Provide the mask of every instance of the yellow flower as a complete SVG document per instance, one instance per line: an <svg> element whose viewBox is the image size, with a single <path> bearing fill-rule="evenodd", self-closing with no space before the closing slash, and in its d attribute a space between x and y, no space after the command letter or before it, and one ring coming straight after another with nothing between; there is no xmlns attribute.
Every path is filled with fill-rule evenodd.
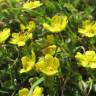
<svg viewBox="0 0 96 96"><path fill-rule="evenodd" d="M0 43L2 43L7 40L10 35L10 29L8 28L4 28L3 31L0 31Z"/></svg>
<svg viewBox="0 0 96 96"><path fill-rule="evenodd" d="M34 21L28 21L30 22L26 25L22 24L20 24L21 33L22 32L28 31L26 32L32 32L35 28L36 26Z"/></svg>
<svg viewBox="0 0 96 96"><path fill-rule="evenodd" d="M34 90L32 94L32 96L43 96L43 93L42 95L43 91L43 88L38 86L34 89Z"/></svg>
<svg viewBox="0 0 96 96"><path fill-rule="evenodd" d="M23 8L30 9L34 9L39 7L43 4L39 2L41 1L29 1L31 2L27 2L23 4Z"/></svg>
<svg viewBox="0 0 96 96"><path fill-rule="evenodd" d="M33 66L34 68L35 60L35 54L32 50L32 56L28 57L30 56L25 56L21 58L23 68L20 70L20 73L28 72L28 71L32 70Z"/></svg>
<svg viewBox="0 0 96 96"><path fill-rule="evenodd" d="M87 51L83 54L79 52L77 52L77 54L75 56L76 60L77 58L77 63L82 66L84 67L95 68L96 68L96 55L95 51Z"/></svg>
<svg viewBox="0 0 96 96"><path fill-rule="evenodd" d="M60 65L59 59L50 55L51 54L47 54L47 55L44 56L46 57L41 57L37 63L36 65L36 69L39 71L40 71L45 74L49 76L54 75L58 72L58 69Z"/></svg>
<svg viewBox="0 0 96 96"><path fill-rule="evenodd" d="M51 32L56 33L54 32L59 32L63 31L66 27L68 22L67 16L60 16L56 15L51 18L53 19L50 19L50 24L46 23L43 24L43 26L45 29L50 31Z"/></svg>
<svg viewBox="0 0 96 96"><path fill-rule="evenodd" d="M29 21L29 23L25 25L24 24L20 24L21 33L13 33L12 36L11 40L8 42L12 44L17 44L19 46L24 46L26 44L27 40L31 39L32 37L32 32L35 28L36 26L34 21Z"/></svg>
<svg viewBox="0 0 96 96"><path fill-rule="evenodd" d="M12 44L17 44L19 46L24 46L26 44L27 40L31 39L32 37L32 33L25 32L23 33L12 33L12 37L10 41L8 42Z"/></svg>
<svg viewBox="0 0 96 96"><path fill-rule="evenodd" d="M29 92L28 88L21 88L23 89L19 90L19 96L28 96Z"/></svg>
<svg viewBox="0 0 96 96"><path fill-rule="evenodd" d="M36 86L32 93L32 96L44 96L43 93L43 88L38 86ZM29 89L27 88L21 88L23 89L19 90L18 94L19 92L19 96L28 96L29 92Z"/></svg>
<svg viewBox="0 0 96 96"><path fill-rule="evenodd" d="M60 51L59 47L58 49L56 45L52 45L50 46L49 46L42 50L44 54L48 54L53 55L56 54L54 53Z"/></svg>
<svg viewBox="0 0 96 96"><path fill-rule="evenodd" d="M87 21L84 21L81 28L78 28L78 32L82 34L83 36L92 37L96 35L96 22L90 22L89 20L85 20Z"/></svg>

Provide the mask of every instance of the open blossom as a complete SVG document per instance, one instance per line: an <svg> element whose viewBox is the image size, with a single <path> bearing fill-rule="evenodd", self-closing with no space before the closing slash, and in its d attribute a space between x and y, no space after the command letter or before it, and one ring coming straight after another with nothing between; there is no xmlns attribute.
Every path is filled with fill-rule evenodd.
<svg viewBox="0 0 96 96"><path fill-rule="evenodd" d="M12 37L9 42L9 43L18 45L19 46L24 46L26 44L27 40L31 39L32 37L32 33L24 32L26 33L12 33Z"/></svg>
<svg viewBox="0 0 96 96"><path fill-rule="evenodd" d="M30 9L34 9L39 7L43 4L39 1L30 1L28 2L27 2L23 4L23 8Z"/></svg>
<svg viewBox="0 0 96 96"><path fill-rule="evenodd" d="M38 86L37 85L33 91L32 96L44 96L43 93L43 88ZM21 88L23 89L19 90L19 96L28 96L29 94L29 89L27 88Z"/></svg>
<svg viewBox="0 0 96 96"><path fill-rule="evenodd" d="M78 28L78 32L82 34L83 36L90 37L94 37L96 34L96 22L92 22L88 20L87 20L85 21L84 21L81 28Z"/></svg>
<svg viewBox="0 0 96 96"><path fill-rule="evenodd" d="M14 44L20 46L24 46L29 39L32 39L32 33L36 26L34 21L29 21L28 24L24 25L25 24L20 24L20 26L21 32L17 33L12 33L12 37L9 42L9 43Z"/></svg>
<svg viewBox="0 0 96 96"><path fill-rule="evenodd" d="M4 28L3 31L0 31L0 43L2 43L7 40L10 35L10 29L8 28Z"/></svg>
<svg viewBox="0 0 96 96"><path fill-rule="evenodd" d="M56 75L54 74L58 73L58 68L59 70L60 64L59 59L56 57L51 56L53 55L48 54L46 55L44 56L46 57L41 57L39 60L36 65L36 69L41 72L49 76Z"/></svg>
<svg viewBox="0 0 96 96"><path fill-rule="evenodd" d="M56 15L51 18L53 19L50 19L50 23L45 23L47 22L43 23L43 27L47 30L49 30L51 32L55 33L56 32L57 33L62 31L65 30L66 26L67 26L68 20L67 16L60 16Z"/></svg>
<svg viewBox="0 0 96 96"><path fill-rule="evenodd" d="M83 54L79 52L77 52L77 54L75 56L76 59L78 64L84 67L95 68L96 68L96 55L95 51L87 51Z"/></svg>
<svg viewBox="0 0 96 96"><path fill-rule="evenodd" d="M24 56L21 58L22 64L22 70L21 68L20 73L28 72L28 71L32 70L33 66L34 68L35 60L35 54L32 50L32 54L29 58L29 56Z"/></svg>

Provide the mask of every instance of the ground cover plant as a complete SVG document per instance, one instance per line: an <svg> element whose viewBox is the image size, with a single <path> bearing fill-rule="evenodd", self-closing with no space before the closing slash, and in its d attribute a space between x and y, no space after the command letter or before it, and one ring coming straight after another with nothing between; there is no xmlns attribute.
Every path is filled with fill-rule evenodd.
<svg viewBox="0 0 96 96"><path fill-rule="evenodd" d="M0 0L0 96L96 96L96 39L96 0Z"/></svg>

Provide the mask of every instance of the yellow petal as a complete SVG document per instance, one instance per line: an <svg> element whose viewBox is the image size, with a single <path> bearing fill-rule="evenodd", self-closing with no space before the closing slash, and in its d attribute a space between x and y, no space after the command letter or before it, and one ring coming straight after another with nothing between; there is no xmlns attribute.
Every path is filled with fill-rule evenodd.
<svg viewBox="0 0 96 96"><path fill-rule="evenodd" d="M43 4L39 2L41 1L29 1L31 2L27 2L23 4L23 8L32 9L34 9L39 7Z"/></svg>
<svg viewBox="0 0 96 96"><path fill-rule="evenodd" d="M20 73L28 72L29 71L33 69L35 62L36 59L34 51L32 51L32 56L28 57L29 56L24 56L21 58L22 64L22 70L21 68Z"/></svg>
<svg viewBox="0 0 96 96"><path fill-rule="evenodd" d="M6 29L2 29L4 30L0 32L0 43L3 43L5 40L6 42L6 40L10 35L10 29L8 28L4 28Z"/></svg>
<svg viewBox="0 0 96 96"><path fill-rule="evenodd" d="M21 88L23 89L19 90L19 96L28 96L29 90L26 88Z"/></svg>
<svg viewBox="0 0 96 96"><path fill-rule="evenodd" d="M42 96L43 94L43 88L38 86L37 85L32 94L32 96Z"/></svg>

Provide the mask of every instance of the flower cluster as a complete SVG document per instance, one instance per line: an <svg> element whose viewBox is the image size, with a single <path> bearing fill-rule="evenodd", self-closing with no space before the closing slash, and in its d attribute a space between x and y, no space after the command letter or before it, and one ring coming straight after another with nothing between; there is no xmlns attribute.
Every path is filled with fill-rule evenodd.
<svg viewBox="0 0 96 96"><path fill-rule="evenodd" d="M16 95L23 96L63 96L63 94L67 96L89 96L94 96L90 95L96 75L95 69L96 67L96 24L95 17L89 15L94 9L90 10L91 6L87 9L91 12L86 12L81 8L77 7L83 2L89 2L90 0L53 0L0 0L0 88L0 96L5 96L5 94L10 95L6 92L1 90L8 87L5 86L8 86L9 94L14 90L11 96L18 96ZM84 81L88 79L90 81L89 84L85 84L79 85L79 83L83 81L84 76ZM84 69L88 77L85 76L81 71ZM67 91L71 90L70 95L67 95ZM73 67L73 64L78 65ZM76 93L75 95L71 94L72 93ZM88 7L88 4L84 5ZM83 17L83 11L85 15ZM85 17L87 13L88 17ZM81 90L84 89L84 92ZM1 93L5 93L3 95ZM6 78L3 77L6 76ZM96 7L91 7L94 8Z"/></svg>

